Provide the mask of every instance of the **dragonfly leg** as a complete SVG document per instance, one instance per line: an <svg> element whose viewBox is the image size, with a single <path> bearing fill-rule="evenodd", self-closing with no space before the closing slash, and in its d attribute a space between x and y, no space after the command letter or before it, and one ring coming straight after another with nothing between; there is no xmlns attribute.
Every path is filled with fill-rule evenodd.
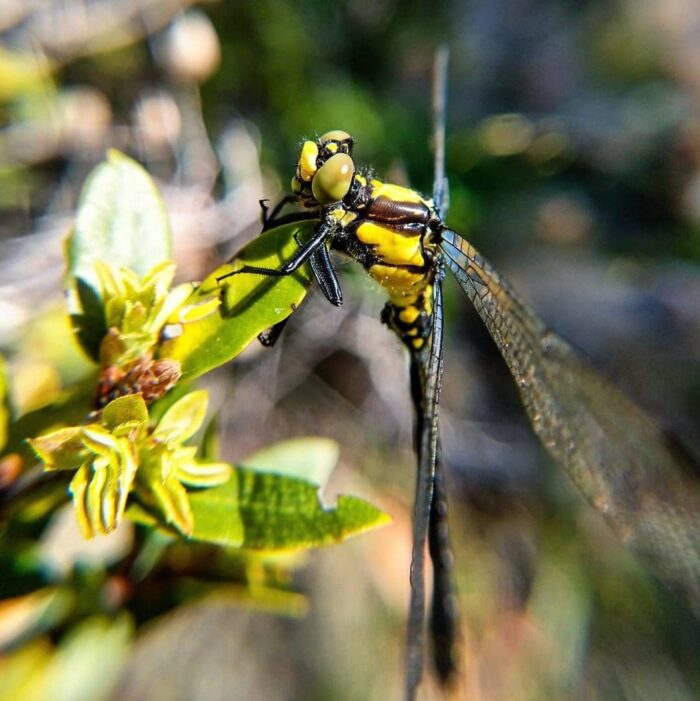
<svg viewBox="0 0 700 701"><path fill-rule="evenodd" d="M276 226L276 220L283 209L286 205L294 203L297 201L297 197L293 195L286 195L270 210L268 204L269 200L265 199L260 199L259 201L262 212L262 218L263 232Z"/></svg>
<svg viewBox="0 0 700 701"><path fill-rule="evenodd" d="M283 277L292 273L301 267L321 246L325 245L326 240L332 236L337 225L334 221L328 220L324 220L317 228L312 238L305 244L297 250L293 257L277 269L271 268L244 265L239 269L221 276L216 280L219 281L232 276L245 273L262 275L272 277Z"/></svg>
<svg viewBox="0 0 700 701"><path fill-rule="evenodd" d="M270 328L257 335L259 343L265 347L270 347L274 346L284 330L285 327L291 317L286 317L286 318L270 327Z"/></svg>

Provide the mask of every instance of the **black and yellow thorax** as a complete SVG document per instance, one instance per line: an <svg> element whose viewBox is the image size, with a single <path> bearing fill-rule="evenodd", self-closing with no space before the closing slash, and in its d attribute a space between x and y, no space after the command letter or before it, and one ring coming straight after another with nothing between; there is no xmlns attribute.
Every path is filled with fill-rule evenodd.
<svg viewBox="0 0 700 701"><path fill-rule="evenodd" d="M389 301L382 318L411 349L420 349L430 335L432 314L432 284L436 271L437 243L444 226L431 202L412 189L379 181L356 169L351 156L352 138L344 132L330 132L315 141L306 141L302 146L293 185L295 194L304 206L322 208L323 215L337 222L330 240L330 247L350 256L362 264L371 276L388 291Z"/></svg>

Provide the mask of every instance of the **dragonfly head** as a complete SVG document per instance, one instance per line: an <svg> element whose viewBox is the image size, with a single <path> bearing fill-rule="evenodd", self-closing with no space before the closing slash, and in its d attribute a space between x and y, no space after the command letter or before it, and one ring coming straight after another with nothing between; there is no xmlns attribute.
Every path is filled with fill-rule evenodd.
<svg viewBox="0 0 700 701"><path fill-rule="evenodd" d="M334 130L324 134L314 141L308 140L302 144L295 174L292 180L292 189L294 193L309 204L328 205L342 200L351 189L355 175L355 165L351 155L353 146L353 137L344 131Z"/></svg>

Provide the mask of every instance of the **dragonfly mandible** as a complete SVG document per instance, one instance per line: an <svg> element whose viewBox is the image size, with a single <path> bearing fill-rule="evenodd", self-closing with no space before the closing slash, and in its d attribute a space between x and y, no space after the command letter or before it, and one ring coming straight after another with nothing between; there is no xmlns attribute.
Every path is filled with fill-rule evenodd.
<svg viewBox="0 0 700 701"><path fill-rule="evenodd" d="M443 50L436 55L434 106L435 176L433 198L429 200L412 189L380 181L354 163L354 139L339 129L302 143L290 194L264 216L264 230L296 221L316 220L314 233L280 269L244 266L232 273L286 277L307 262L322 293L334 305L342 304L342 289L328 251L334 250L356 259L389 295L381 318L409 350L411 389L416 411L416 445L418 465L414 510L410 608L408 617L406 699L414 699L422 674L424 638L424 546L428 540L434 579L430 626L435 665L443 682L456 672L458 618L452 579L446 499L438 423L439 394L442 381L443 275L449 270L482 319L512 374L536 435L594 508L601 513L623 541L649 565L656 575L700 617L700 487L684 459L652 419L579 358L571 346L544 323L476 249L445 223L444 120L447 53ZM260 340L272 343L279 328ZM297 206L298 212L282 214L287 205Z"/></svg>

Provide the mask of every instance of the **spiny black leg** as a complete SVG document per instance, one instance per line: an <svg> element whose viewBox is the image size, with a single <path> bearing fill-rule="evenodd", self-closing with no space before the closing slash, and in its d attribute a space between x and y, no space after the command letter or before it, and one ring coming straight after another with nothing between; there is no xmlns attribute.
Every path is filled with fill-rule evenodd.
<svg viewBox="0 0 700 701"><path fill-rule="evenodd" d="M309 259L309 263L314 277L325 297L335 306L341 306L343 301L342 290L336 273L333 267L328 250L325 245L320 247L313 253ZM296 232L293 237L299 246L303 245L298 234Z"/></svg>
<svg viewBox="0 0 700 701"><path fill-rule="evenodd" d="M270 210L266 203L270 200L260 200L260 204L263 209L263 232L275 226L276 226L276 220L284 207L288 204L297 203L297 197L293 195L285 195L274 207L270 212Z"/></svg>
<svg viewBox="0 0 700 701"><path fill-rule="evenodd" d="M245 265L239 269L218 277L217 282L232 276L245 273L262 275L272 277L283 277L288 275L300 268L319 247L325 245L326 240L332 236L337 226L337 221L330 218L323 221L317 228L312 238L298 250L293 257L278 269Z"/></svg>
<svg viewBox="0 0 700 701"><path fill-rule="evenodd" d="M269 199L260 199L259 204L261 208L261 220L262 226L264 231L268 221L268 215L269 207L268 205Z"/></svg>

